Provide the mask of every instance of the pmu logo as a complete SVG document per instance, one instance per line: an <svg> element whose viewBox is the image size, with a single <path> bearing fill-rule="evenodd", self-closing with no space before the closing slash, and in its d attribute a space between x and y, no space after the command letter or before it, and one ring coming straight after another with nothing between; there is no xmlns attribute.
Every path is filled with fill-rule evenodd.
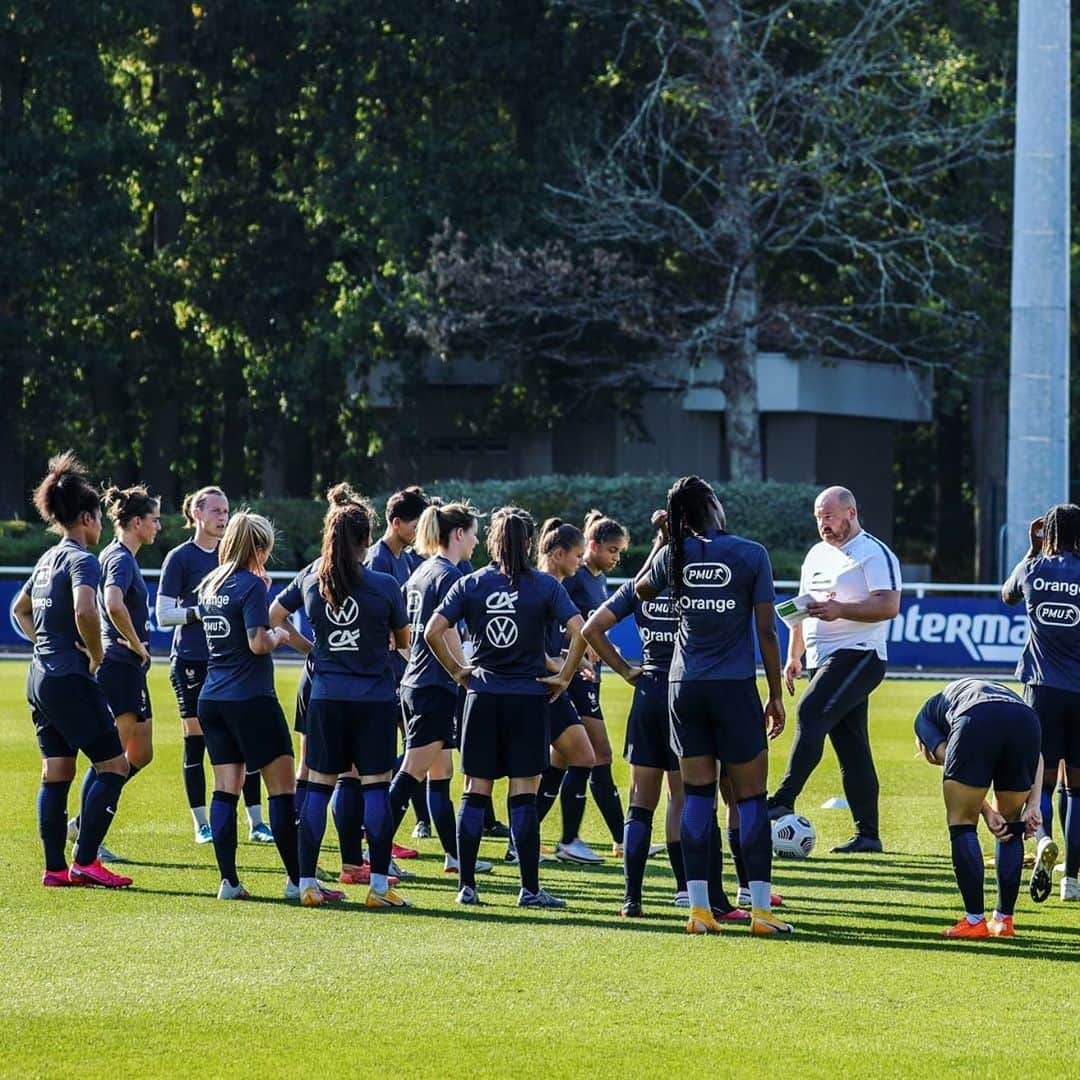
<svg viewBox="0 0 1080 1080"><path fill-rule="evenodd" d="M353 597L347 596L339 608L335 609L328 601L325 606L326 617L333 625L341 627L349 626L356 622L359 614L358 605Z"/></svg>
<svg viewBox="0 0 1080 1080"><path fill-rule="evenodd" d="M1045 602L1038 605L1035 610L1035 617L1042 624L1051 627L1074 627L1080 624L1080 608L1070 603Z"/></svg>
<svg viewBox="0 0 1080 1080"><path fill-rule="evenodd" d="M724 588L730 583L732 575L729 567L722 563L699 563L685 566L683 573L683 582L687 587L710 588Z"/></svg>
<svg viewBox="0 0 1080 1080"><path fill-rule="evenodd" d="M511 616L505 615L496 615L489 620L485 629L485 635L490 644L496 648L505 649L512 647L518 640L519 633L517 624Z"/></svg>
<svg viewBox="0 0 1080 1080"><path fill-rule="evenodd" d="M514 613L516 609L516 603L519 595L517 591L513 592L500 591L491 594L485 598L485 608L490 613Z"/></svg>
<svg viewBox="0 0 1080 1080"><path fill-rule="evenodd" d="M678 617L669 597L663 597L658 599L641 601L641 614L647 619L655 621L673 621Z"/></svg>
<svg viewBox="0 0 1080 1080"><path fill-rule="evenodd" d="M208 640L220 640L229 636L229 621L225 616L213 614L208 614L203 617L202 623L205 635Z"/></svg>

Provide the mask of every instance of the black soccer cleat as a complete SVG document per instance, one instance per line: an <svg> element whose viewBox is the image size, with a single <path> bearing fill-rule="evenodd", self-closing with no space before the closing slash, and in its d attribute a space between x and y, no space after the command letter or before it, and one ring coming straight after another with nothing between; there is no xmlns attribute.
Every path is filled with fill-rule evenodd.
<svg viewBox="0 0 1080 1080"><path fill-rule="evenodd" d="M883 853L883 846L879 839L857 835L846 843L833 847L830 853L839 854L872 853Z"/></svg>
<svg viewBox="0 0 1080 1080"><path fill-rule="evenodd" d="M510 831L507 825L496 820L492 826L484 828L483 835L488 838L501 839L508 839L510 836Z"/></svg>

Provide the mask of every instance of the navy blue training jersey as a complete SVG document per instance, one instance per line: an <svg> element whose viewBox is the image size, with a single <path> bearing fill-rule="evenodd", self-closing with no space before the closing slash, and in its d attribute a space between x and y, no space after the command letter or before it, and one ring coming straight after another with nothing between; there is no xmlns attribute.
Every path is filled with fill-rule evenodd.
<svg viewBox="0 0 1080 1080"><path fill-rule="evenodd" d="M259 627L270 628L267 586L264 581L247 570L238 570L225 579L213 595L201 597L199 606L209 653L207 677L200 694L200 699L233 701L246 700L260 696L275 696L273 662L271 654L257 655L250 650L248 632Z"/></svg>
<svg viewBox="0 0 1080 1080"><path fill-rule="evenodd" d="M671 667L678 628L678 618L669 594L666 590L653 600L642 601L637 597L632 580L627 580L605 604L618 620L633 615L642 643L642 666L645 671L666 675Z"/></svg>
<svg viewBox="0 0 1080 1080"><path fill-rule="evenodd" d="M431 686L439 686L452 690L456 689L456 684L431 651L424 637L424 629L431 616L440 606L453 584L463 576L462 571L443 556L437 554L424 562L413 572L403 590L407 612L412 630L409 660L401 681L401 685L416 688Z"/></svg>
<svg viewBox="0 0 1080 1080"><path fill-rule="evenodd" d="M197 606L198 601L196 593L198 584L218 566L217 548L209 551L189 540L172 549L165 557L158 587L159 594L174 599L185 608ZM190 624L175 626L170 655L185 660L206 661L209 655L205 636L201 623L195 622Z"/></svg>
<svg viewBox="0 0 1080 1080"><path fill-rule="evenodd" d="M339 608L335 608L320 594L318 572L321 560L317 560L302 583L303 606L314 633L311 700L393 701L395 697L395 679L387 644L391 632L405 627L408 622L399 584L391 576L366 568Z"/></svg>
<svg viewBox="0 0 1080 1080"><path fill-rule="evenodd" d="M925 702L916 718L914 726L916 734L922 743L931 751L942 741L947 740L954 722L975 707L991 703L1006 704L1027 708L1022 699L1006 687L996 683L976 678L967 678L953 681Z"/></svg>
<svg viewBox="0 0 1080 1080"><path fill-rule="evenodd" d="M752 678L755 674L753 627L754 605L775 602L771 565L766 550L758 543L724 532L712 531L703 536L685 539L682 593L678 607L679 623L670 673L671 681L730 680ZM653 562L648 579L651 587L661 592L670 585L668 568L670 549L663 550Z"/></svg>
<svg viewBox="0 0 1080 1080"><path fill-rule="evenodd" d="M98 559L75 541L66 538L40 556L29 579L22 588L31 597L32 615L36 638L32 661L48 676L79 674L89 678L89 658L80 649L84 644L76 626L74 612L74 588L84 585L96 590L100 580L101 571Z"/></svg>
<svg viewBox="0 0 1080 1080"><path fill-rule="evenodd" d="M369 547L364 561L365 566L384 574L388 574L395 578L399 585L404 585L415 568L419 565L420 557L410 549L404 549L399 556L394 556L388 545L381 539Z"/></svg>
<svg viewBox="0 0 1080 1080"><path fill-rule="evenodd" d="M131 551L118 539L115 539L100 552L101 578L98 591L99 614L101 621L101 635L105 658L142 667L142 660L126 645L126 640L109 618L105 600L105 591L110 585L119 588L123 595L123 601L140 641L148 648L151 630L148 603L148 591L140 569Z"/></svg>
<svg viewBox="0 0 1080 1080"><path fill-rule="evenodd" d="M1022 561L1013 571L1005 586L1005 593L1015 600L1023 598L1029 621L1029 636L1016 670L1017 678L1028 685L1043 685L1080 693L1080 557L1070 553L1052 556L1039 556L1029 561Z"/></svg>
<svg viewBox="0 0 1080 1080"><path fill-rule="evenodd" d="M579 612L561 584L553 576L535 569L522 573L515 584L494 563L455 582L437 612L453 625L464 619L475 645L470 689L477 692L540 696L548 691L536 680L548 674L545 661L545 638L548 623L554 620L566 625Z"/></svg>
<svg viewBox="0 0 1080 1080"><path fill-rule="evenodd" d="M607 601L609 596L606 577L603 573L594 575L585 565L581 565L575 572L563 582L567 592L582 616L586 621L601 606Z"/></svg>

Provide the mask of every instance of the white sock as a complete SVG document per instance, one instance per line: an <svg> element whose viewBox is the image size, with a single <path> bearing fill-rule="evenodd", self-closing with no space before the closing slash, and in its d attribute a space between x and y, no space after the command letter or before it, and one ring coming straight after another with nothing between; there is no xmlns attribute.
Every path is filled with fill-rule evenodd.
<svg viewBox="0 0 1080 1080"><path fill-rule="evenodd" d="M710 909L708 881L688 881L687 884L691 907L697 908Z"/></svg>
<svg viewBox="0 0 1080 1080"><path fill-rule="evenodd" d="M204 806L191 808L191 812L196 828L209 824L207 816L207 808Z"/></svg>
<svg viewBox="0 0 1080 1080"><path fill-rule="evenodd" d="M751 907L768 911L771 907L771 882L751 881L749 885L751 900Z"/></svg>
<svg viewBox="0 0 1080 1080"><path fill-rule="evenodd" d="M252 828L263 823L263 818L261 804L256 804L245 807L249 823Z"/></svg>
<svg viewBox="0 0 1080 1080"><path fill-rule="evenodd" d="M385 894L388 890L388 877L384 874L379 874L372 872L370 878L371 889L377 894Z"/></svg>
<svg viewBox="0 0 1080 1080"><path fill-rule="evenodd" d="M302 893L306 889L310 888L319 889L319 883L315 877L300 877L299 887Z"/></svg>

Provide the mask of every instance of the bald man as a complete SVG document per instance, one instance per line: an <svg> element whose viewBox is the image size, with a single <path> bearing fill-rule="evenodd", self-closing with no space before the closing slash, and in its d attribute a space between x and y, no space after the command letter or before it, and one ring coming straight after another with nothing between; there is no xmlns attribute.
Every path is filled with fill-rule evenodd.
<svg viewBox="0 0 1080 1080"><path fill-rule="evenodd" d="M803 653L810 682L798 705L795 735L784 780L769 801L771 819L794 811L796 800L822 757L826 736L832 741L841 769L844 792L854 817L856 836L831 850L835 853L881 853L878 810L879 787L868 734L868 697L885 676L889 622L899 613L901 589L900 565L894 553L881 541L861 528L854 494L844 487L829 487L819 494L813 507L821 541L808 551L801 570L800 592L814 595L807 618L791 630L784 678L789 693L794 695L794 683L803 670Z"/></svg>

